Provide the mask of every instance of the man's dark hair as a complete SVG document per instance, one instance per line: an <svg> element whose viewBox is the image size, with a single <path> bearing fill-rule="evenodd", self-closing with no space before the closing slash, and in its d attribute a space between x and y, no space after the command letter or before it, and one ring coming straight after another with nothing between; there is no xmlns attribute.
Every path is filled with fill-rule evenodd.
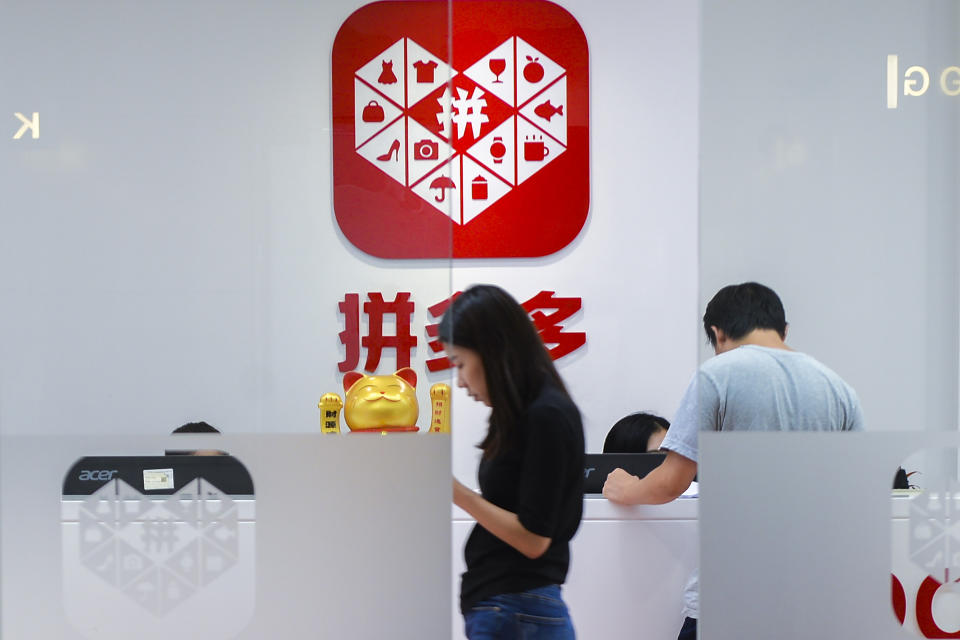
<svg viewBox="0 0 960 640"><path fill-rule="evenodd" d="M220 433L218 429L203 421L198 422L193 422L185 424L175 429L172 433L176 434L185 433Z"/></svg>
<svg viewBox="0 0 960 640"><path fill-rule="evenodd" d="M623 417L615 423L606 436L603 447L603 453L644 453L648 451L648 445L650 437L661 429L667 430L671 424L666 419L650 413L640 412Z"/></svg>
<svg viewBox="0 0 960 640"><path fill-rule="evenodd" d="M545 383L552 384L563 393L569 395L541 338L527 312L509 293L494 285L476 285L467 289L456 298L443 316L438 329L440 342L472 350L479 355L483 366L491 410L487 435L478 446L484 451L484 458L489 459L512 446L520 419L527 408L536 398Z"/></svg>
<svg viewBox="0 0 960 640"><path fill-rule="evenodd" d="M722 288L707 305L703 319L704 329L711 344L716 348L716 337L710 327L715 326L723 331L730 339L735 340L742 338L755 329L771 329L777 331L781 339L785 338L787 325L783 306L780 299L772 289L755 282L747 282Z"/></svg>

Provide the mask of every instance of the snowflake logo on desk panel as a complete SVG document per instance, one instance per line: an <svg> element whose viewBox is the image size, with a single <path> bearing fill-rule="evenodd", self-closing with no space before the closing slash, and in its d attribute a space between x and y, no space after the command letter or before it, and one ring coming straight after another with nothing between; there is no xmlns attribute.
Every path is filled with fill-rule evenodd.
<svg viewBox="0 0 960 640"><path fill-rule="evenodd" d="M451 18L452 40L445 38L447 3L415 0L410 2L378 2L361 8L345 22L334 44L334 208L340 229L355 246L380 258L535 257L555 252L574 239L586 220L589 197L586 41L575 19L557 5L536 0L457 3ZM389 33L396 34L375 47L368 43ZM349 139L354 143L349 150L342 143ZM346 86L353 89L348 104Z"/></svg>
<svg viewBox="0 0 960 640"><path fill-rule="evenodd" d="M960 484L954 479L948 479L940 491L928 490L912 499L910 505L910 538L909 551L911 560L927 574L945 584L960 577Z"/></svg>
<svg viewBox="0 0 960 640"><path fill-rule="evenodd" d="M79 514L80 560L87 569L134 600L145 609L158 616L164 615L236 564L238 553L238 524L237 509L233 500L205 481L202 493L199 479L191 482L164 500L158 502L155 496L146 496L120 479L107 483L82 504Z"/></svg>

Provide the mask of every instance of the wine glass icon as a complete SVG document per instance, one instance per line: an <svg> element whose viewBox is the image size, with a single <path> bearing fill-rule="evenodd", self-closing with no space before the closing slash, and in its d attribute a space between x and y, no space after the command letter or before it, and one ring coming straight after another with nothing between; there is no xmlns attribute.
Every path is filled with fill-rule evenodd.
<svg viewBox="0 0 960 640"><path fill-rule="evenodd" d="M505 59L496 58L498 59L490 59L488 64L491 72L495 74L496 78L492 83L503 83L498 77L506 70L506 63Z"/></svg>

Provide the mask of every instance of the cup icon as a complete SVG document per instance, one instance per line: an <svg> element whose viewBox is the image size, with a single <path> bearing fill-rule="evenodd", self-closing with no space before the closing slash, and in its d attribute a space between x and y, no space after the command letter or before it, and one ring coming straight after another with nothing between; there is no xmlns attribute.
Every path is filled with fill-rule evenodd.
<svg viewBox="0 0 960 640"><path fill-rule="evenodd" d="M524 141L524 160L531 161L543 161L549 154L549 149L541 139L537 141Z"/></svg>

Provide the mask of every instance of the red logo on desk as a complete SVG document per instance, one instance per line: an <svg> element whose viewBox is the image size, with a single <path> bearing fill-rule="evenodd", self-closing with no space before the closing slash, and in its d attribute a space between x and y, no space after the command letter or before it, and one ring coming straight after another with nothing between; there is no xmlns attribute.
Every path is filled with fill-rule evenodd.
<svg viewBox="0 0 960 640"><path fill-rule="evenodd" d="M367 4L348 18L339 31L333 47L333 134L334 210L343 234L358 248L380 258L451 258L534 257L552 254L569 244L582 229L589 208L588 73L586 38L574 18L559 6L543 1L412 1Z"/></svg>

